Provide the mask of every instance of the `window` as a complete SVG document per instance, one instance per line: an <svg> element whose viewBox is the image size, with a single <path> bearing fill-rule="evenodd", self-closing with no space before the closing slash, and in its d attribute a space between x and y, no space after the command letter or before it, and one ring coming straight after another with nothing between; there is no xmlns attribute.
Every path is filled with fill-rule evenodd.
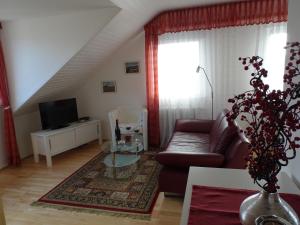
<svg viewBox="0 0 300 225"><path fill-rule="evenodd" d="M180 43L164 44L159 46L159 87L159 92L161 97L164 98L173 97L179 99L185 100L189 97L194 96L199 92L199 88L197 84L195 84L197 80L197 76L195 74L195 69L199 61L198 46L198 42L183 42L185 43Z"/></svg>
<svg viewBox="0 0 300 225"><path fill-rule="evenodd" d="M243 92L249 90L250 75L249 71L244 71L243 66L238 60L239 57L244 57L258 55L264 58L264 67L269 70L269 77L265 82L270 84L270 88L283 89L283 72L285 60L285 52L284 48L286 40L286 23L272 23L266 24L195 31L171 33L167 33L159 36L158 55L158 76L159 98L160 134L161 135L162 144L167 143L173 131L176 119L184 118L185 119L209 119L212 112L211 103L210 87L202 70L196 74L196 69L198 65L204 68L212 84L214 93L214 118L222 109L227 107L227 100L233 96Z"/></svg>
<svg viewBox="0 0 300 225"><path fill-rule="evenodd" d="M199 42L195 41L186 41L188 42L168 43L159 45L158 55L159 61L158 60L159 88L160 103L168 102L168 104L160 104L162 108L167 105L170 108L188 108L199 107L199 103L200 99L205 97L205 84L203 84L201 76L196 71L196 69L199 64Z"/></svg>
<svg viewBox="0 0 300 225"><path fill-rule="evenodd" d="M282 47L286 45L287 37L287 33L277 33L279 34L274 34L269 37L267 42L266 53L264 62L264 66L268 71L269 76L263 81L268 84L269 84L271 91L272 89L279 90L283 90L283 76L284 72L285 60L286 50Z"/></svg>

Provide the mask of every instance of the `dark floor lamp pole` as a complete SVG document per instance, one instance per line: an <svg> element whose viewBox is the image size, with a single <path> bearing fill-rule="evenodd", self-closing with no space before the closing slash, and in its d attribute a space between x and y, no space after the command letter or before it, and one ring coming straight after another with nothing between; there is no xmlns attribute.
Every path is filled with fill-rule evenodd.
<svg viewBox="0 0 300 225"><path fill-rule="evenodd" d="M213 121L213 88L211 83L208 77L204 68L200 66L198 66L196 72L199 73L201 68L201 71L202 69L208 82L210 86L211 90L211 105L212 119Z"/></svg>

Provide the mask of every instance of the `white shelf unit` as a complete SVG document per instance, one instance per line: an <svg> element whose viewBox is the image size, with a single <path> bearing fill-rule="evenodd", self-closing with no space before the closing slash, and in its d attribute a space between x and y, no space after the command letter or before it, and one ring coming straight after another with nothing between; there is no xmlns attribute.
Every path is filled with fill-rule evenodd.
<svg viewBox="0 0 300 225"><path fill-rule="evenodd" d="M90 121L74 123L67 127L59 129L51 130L44 130L31 133L31 138L33 147L34 159L37 164L39 161L39 155L46 155L47 167L52 167L52 156L56 155L79 146L98 139L101 146L102 142L102 138L100 122L99 120L90 120Z"/></svg>

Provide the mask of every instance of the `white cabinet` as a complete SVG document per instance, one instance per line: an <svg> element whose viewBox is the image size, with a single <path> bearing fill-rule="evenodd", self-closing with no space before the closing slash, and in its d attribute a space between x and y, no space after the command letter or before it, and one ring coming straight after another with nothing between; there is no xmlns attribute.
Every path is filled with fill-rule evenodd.
<svg viewBox="0 0 300 225"><path fill-rule="evenodd" d="M96 120L92 120L87 122L77 123L72 124L68 127L54 130L45 130L32 133L31 134L35 163L39 161L39 155L45 155L46 157L48 167L52 167L52 156L87 143L94 140L98 139L100 144L102 144L100 121Z"/></svg>
<svg viewBox="0 0 300 225"><path fill-rule="evenodd" d="M90 124L84 125L75 130L75 132L76 142L78 146L89 142L98 138L99 129L99 125L95 123L94 124Z"/></svg>
<svg viewBox="0 0 300 225"><path fill-rule="evenodd" d="M72 130L66 130L68 131L58 133L54 135L48 136L49 140L49 148L52 154L53 155L58 154L65 151L73 148L76 147L75 142L75 136L73 128Z"/></svg>

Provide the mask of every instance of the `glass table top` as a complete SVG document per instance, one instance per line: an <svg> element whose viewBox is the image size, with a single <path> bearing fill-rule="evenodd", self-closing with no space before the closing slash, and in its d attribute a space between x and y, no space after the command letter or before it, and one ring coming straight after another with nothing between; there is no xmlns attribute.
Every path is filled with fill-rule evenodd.
<svg viewBox="0 0 300 225"><path fill-rule="evenodd" d="M112 153L108 155L104 158L104 164L109 167L122 167L130 165L136 163L140 158L140 156L139 155L131 154L112 154Z"/></svg>
<svg viewBox="0 0 300 225"><path fill-rule="evenodd" d="M139 142L135 142L130 144L126 143L122 144L118 144L117 146L113 145L109 145L109 150L111 153L106 156L103 161L104 164L108 167L122 167L134 164L135 163L141 158L138 154L144 150L143 144Z"/></svg>
<svg viewBox="0 0 300 225"><path fill-rule="evenodd" d="M135 143L129 144L123 143L125 144L118 144L117 146L113 145L111 147L110 151L113 152L126 152L137 153L143 151L144 148L142 143Z"/></svg>

